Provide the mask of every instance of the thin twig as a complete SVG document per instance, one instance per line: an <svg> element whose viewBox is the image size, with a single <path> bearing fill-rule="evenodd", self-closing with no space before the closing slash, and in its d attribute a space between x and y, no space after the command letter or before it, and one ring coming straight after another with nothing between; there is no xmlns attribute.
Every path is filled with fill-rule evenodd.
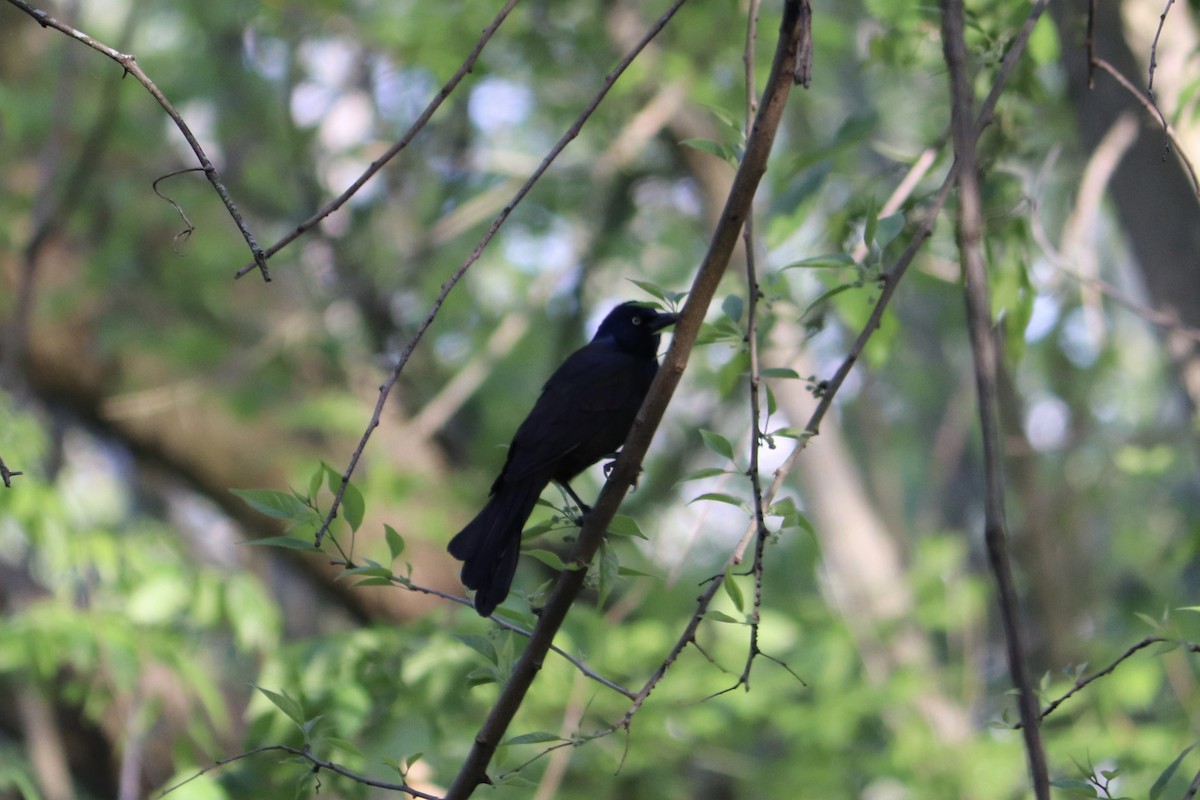
<svg viewBox="0 0 1200 800"><path fill-rule="evenodd" d="M1148 71L1148 75L1147 92L1150 98L1154 101L1154 89L1153 91L1155 73L1158 65L1157 60L1157 49L1163 30L1167 16L1175 0L1167 0L1164 8L1160 15L1159 22L1151 44ZM1165 128L1165 119L1163 119L1164 125ZM1157 104L1155 101L1155 106L1157 109Z"/></svg>
<svg viewBox="0 0 1200 800"><path fill-rule="evenodd" d="M1188 789L1183 796L1181 800L1193 800L1196 796L1198 791L1200 791L1200 771L1198 771L1194 777Z"/></svg>
<svg viewBox="0 0 1200 800"><path fill-rule="evenodd" d="M552 643L550 649L573 665L584 676L630 699L636 698L636 693L599 674L585 664L580 658L569 653ZM415 583L407 578L393 575L388 579L395 585L413 592L436 597L468 607L473 607L473 601L463 596L452 594L441 590ZM507 620L495 614L491 619L499 627L530 639L533 634L530 630ZM344 558L331 562L336 566L352 569L361 566L348 559Z"/></svg>
<svg viewBox="0 0 1200 800"><path fill-rule="evenodd" d="M195 230L195 226L188 217L184 210L176 201L162 193L157 186L162 181L178 175L196 171L202 171L202 168L184 168L159 177L152 184L153 192L173 207L179 215L185 227L173 238L173 246L178 254L178 245L180 241L187 241Z"/></svg>
<svg viewBox="0 0 1200 800"><path fill-rule="evenodd" d="M982 245L984 232L981 191L976 171L975 144L977 139L971 114L973 102L965 44L962 0L942 0L943 20L943 50L950 77L953 142L958 167L958 207L957 236L962 266L968 330L973 354L980 422L982 431L985 490L985 538L989 561L996 580L1011 677L1017 691L1028 761L1035 794L1040 800L1050 800L1046 757L1040 734L1037 698L1030 677L1008 551L1004 480L1002 467L1003 447L999 425L998 376L998 345L991 315L987 276Z"/></svg>
<svg viewBox="0 0 1200 800"><path fill-rule="evenodd" d="M674 0L673 4L649 29L643 38L631 49L605 78L599 90L495 219L468 257L442 285L438 295L421 324L406 345L383 384L379 388L379 395L371 418L345 470L330 508L315 538L316 546L320 546L321 540L336 517L351 477L374 430L378 427L387 398L422 338L435 319L450 293L477 260L516 207L520 203L567 145L574 139L617 81L633 61L670 20L686 0Z"/></svg>
<svg viewBox="0 0 1200 800"><path fill-rule="evenodd" d="M300 223L265 251L265 257L270 258L345 204L372 177L398 154L408 146L467 74L471 72L484 48L516 5L519 0L508 0L489 25L484 28L473 49L451 78L446 82L405 133L361 174L349 187L307 219ZM240 278L254 268L254 264L246 264L235 273L235 279Z"/></svg>
<svg viewBox="0 0 1200 800"><path fill-rule="evenodd" d="M423 800L440 800L437 796L423 792L403 783L387 782L354 772L334 762L322 759L314 755L306 748L298 748L286 745L278 744L264 746L240 753L217 761L199 770L184 780L162 790L157 796L158 800L211 771L240 760L253 756L273 751L286 753L310 762L314 773L323 769L365 785L392 791L402 792Z"/></svg>
<svg viewBox="0 0 1200 800"><path fill-rule="evenodd" d="M758 340L758 308L762 295L757 277L754 241L753 210L747 214L743 232L746 267L747 295L747 320L746 339L749 352L750 374L748 398L751 418L750 455L747 473L750 479L753 499L753 520L757 533L755 555L751 568L754 592L751 610L748 617L750 631L747 657L741 674L735 686L742 685L748 692L750 675L755 658L761 651L759 645L759 631L763 590L763 551L769 532L766 526L761 480L759 475L760 451L763 439L760 390L761 382ZM744 54L747 107L746 131L748 136L754 117L756 92L754 77L755 50L759 1L753 0L750 5Z"/></svg>
<svg viewBox="0 0 1200 800"><path fill-rule="evenodd" d="M1094 88L1094 79L1096 59L1095 56L1095 25L1097 13L1097 4L1098 0L1089 0L1088 5L1088 13L1086 27L1086 51L1088 62L1088 89Z"/></svg>
<svg viewBox="0 0 1200 800"><path fill-rule="evenodd" d="M237 226L252 253L255 262L265 282L271 280L265 256L221 179L219 173L182 117L157 86L141 68L134 55L123 53L56 19L44 11L35 8L24 0L7 0L12 4L30 15L43 27L53 28L101 53L120 64L127 74L131 75L153 96L179 129L196 156L203 170Z"/></svg>
<svg viewBox="0 0 1200 800"><path fill-rule="evenodd" d="M1097 672L1075 681L1075 685L1065 694L1046 707L1038 717L1042 720L1054 713L1058 707L1081 691L1089 684L1115 672L1117 667L1140 650L1145 650L1148 646L1172 640L1162 636L1148 636L1132 646L1107 667ZM1199 645L1189 644L1189 648L1195 652Z"/></svg>
<svg viewBox="0 0 1200 800"><path fill-rule="evenodd" d="M1133 95L1144 108L1161 122L1164 132L1173 146L1170 148L1181 161L1191 179L1194 192L1200 197L1200 180L1190 159L1185 151L1181 146L1174 129L1162 115L1152 98L1148 98L1127 78L1123 75L1110 63L1102 58L1095 58L1092 63L1103 71L1109 74L1124 88Z"/></svg>
<svg viewBox="0 0 1200 800"><path fill-rule="evenodd" d="M21 471L10 470L5 464L2 458L0 458L0 478L6 488L11 488L11 478L25 474Z"/></svg>

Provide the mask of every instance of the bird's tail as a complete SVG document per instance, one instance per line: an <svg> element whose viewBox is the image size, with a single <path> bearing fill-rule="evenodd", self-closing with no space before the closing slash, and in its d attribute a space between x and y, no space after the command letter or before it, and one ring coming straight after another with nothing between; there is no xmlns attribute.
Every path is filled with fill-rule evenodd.
<svg viewBox="0 0 1200 800"><path fill-rule="evenodd" d="M544 487L536 482L520 481L500 487L477 516L452 539L448 547L450 554L464 562L461 573L461 579L465 587L476 590L474 605L479 614L486 617L507 597L516 571L521 539L521 532Z"/></svg>

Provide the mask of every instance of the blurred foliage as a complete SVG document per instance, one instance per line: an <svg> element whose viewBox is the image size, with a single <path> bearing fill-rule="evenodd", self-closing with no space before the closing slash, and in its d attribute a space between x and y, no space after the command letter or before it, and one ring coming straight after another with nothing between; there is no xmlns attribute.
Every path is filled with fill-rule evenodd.
<svg viewBox="0 0 1200 800"><path fill-rule="evenodd" d="M193 233L150 184L194 160L156 103L112 62L0 3L0 314L15 318L19 275L36 262L29 357L0 400L0 458L25 473L0 492L0 572L6 618L0 633L0 691L48 703L94 741L101 773L131 768L144 795L183 781L216 760L275 743L303 748L360 773L436 791L451 781L524 639L450 603L419 613L369 603L415 584L458 594L443 546L477 507L541 381L619 299L677 301L704 249L719 197L708 186L731 177L744 115L744 4L689 3L643 55L511 218L448 300L403 373L322 553L306 552L390 368L445 282L660 7L620 2L593 6L529 0L516 8L465 81L412 143L344 208L271 260L274 282L232 277L249 255L210 186L194 172L158 184L196 226ZM871 501L896 541L913 618L876 625L837 605L804 494L790 481L770 516L760 644L770 658L755 661L748 690L729 691L746 660L751 579L736 575L689 647L624 731L592 738L621 719L630 702L552 653L493 764L497 797L719 797L1008 798L1026 796L1026 769L982 545L979 461L952 224L940 220L835 406ZM1079 38L1043 19L981 143L993 307L1004 328L1012 407L1014 549L1043 699L1048 703L1147 635L1196 642L1198 510L1193 422L1155 329L1080 288L1048 251L1072 209L1083 164L1057 58ZM120 2L67 4L81 30L131 53L183 114L215 161L261 244L270 244L339 193L405 131L466 55L499 6L464 2ZM776 395L818 393L869 315L881 272L897 258L948 167L946 85L935 5L815 2L815 85L794 95L760 197L756 244L764 296L759 312L773 446L762 449L767 479L805 423L776 407ZM733 268L626 510L644 535L614 535L556 643L606 679L636 691L661 662L749 520L746 287ZM1050 764L1064 794L1105 797L1089 776L1113 775L1112 796L1180 795L1198 766L1196 658L1187 648L1152 645L1079 693L1045 722ZM214 769L171 793L175 799L389 795L272 751ZM525 628L573 529L553 506L541 509L505 618ZM977 93L987 93L1027 4L968 2ZM0 797L42 797L22 715L0 712ZM1104 215L1086 236L1101 275L1123 290L1137 282L1114 221ZM880 670L867 652L907 647L915 631L931 663ZM77 797L116 796L93 762L70 761ZM934 164L894 214L879 209L927 148ZM948 737L924 713L931 694L953 703L970 729ZM771 57L778 8L765 4L754 69L760 87ZM408 427L441 404L450 411L433 433ZM479 378L464 398L443 391L464 374ZM575 486L586 499L601 483L597 469ZM348 555L362 570L320 572ZM30 252L31 235L48 219L48 236ZM813 373L793 368L802 349Z"/></svg>

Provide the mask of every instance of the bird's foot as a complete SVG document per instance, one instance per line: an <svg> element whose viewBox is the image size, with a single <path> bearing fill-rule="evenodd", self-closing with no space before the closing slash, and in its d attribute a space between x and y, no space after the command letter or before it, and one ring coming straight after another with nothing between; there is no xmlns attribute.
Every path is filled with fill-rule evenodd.
<svg viewBox="0 0 1200 800"><path fill-rule="evenodd" d="M614 460L607 462L601 467L606 481L609 479L616 464L616 454L613 454ZM638 481L642 472L644 471L640 465L638 471L633 480L631 486L631 490L636 490L638 485Z"/></svg>

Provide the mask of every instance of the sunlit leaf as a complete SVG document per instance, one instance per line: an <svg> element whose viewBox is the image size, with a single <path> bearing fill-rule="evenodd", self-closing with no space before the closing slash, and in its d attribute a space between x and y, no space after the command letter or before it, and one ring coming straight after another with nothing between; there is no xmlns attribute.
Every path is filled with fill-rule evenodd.
<svg viewBox="0 0 1200 800"><path fill-rule="evenodd" d="M299 521L308 518L311 514L311 509L299 500L290 492L286 492L270 489L231 489L231 493L240 498L257 511L274 518Z"/></svg>
<svg viewBox="0 0 1200 800"><path fill-rule="evenodd" d="M706 446L715 453L722 456L727 459L732 461L734 457L732 445L727 438L718 433L705 429L701 429L700 434Z"/></svg>
<svg viewBox="0 0 1200 800"><path fill-rule="evenodd" d="M302 706L298 701L284 693L278 693L259 686L255 686L265 697L294 722L301 727L306 722Z"/></svg>
<svg viewBox="0 0 1200 800"><path fill-rule="evenodd" d="M365 501L359 489L352 483L347 483L343 497L341 506L343 514L352 531L357 531L361 525L365 514Z"/></svg>

